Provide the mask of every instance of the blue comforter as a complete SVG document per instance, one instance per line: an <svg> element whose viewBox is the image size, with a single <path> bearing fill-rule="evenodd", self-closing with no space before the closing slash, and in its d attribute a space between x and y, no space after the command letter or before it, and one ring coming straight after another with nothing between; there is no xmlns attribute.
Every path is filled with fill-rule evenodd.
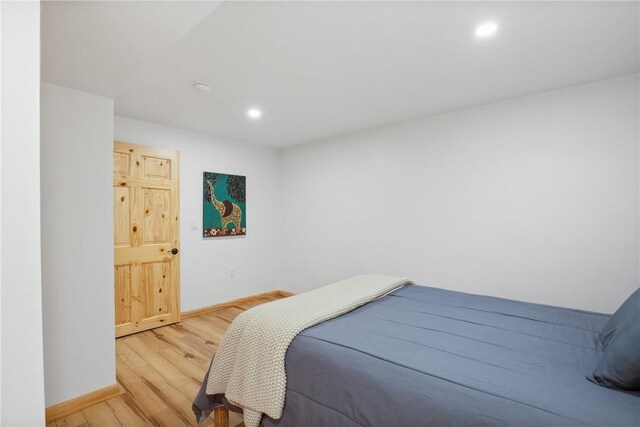
<svg viewBox="0 0 640 427"><path fill-rule="evenodd" d="M603 352L597 334L608 319L607 315L467 294L419 286L407 286L382 299L364 306L352 312L304 331L295 338L286 356L287 384L285 409L281 420L264 419L264 427L307 426L570 426L584 425L609 426L640 426L640 394L606 389L586 380Z"/></svg>

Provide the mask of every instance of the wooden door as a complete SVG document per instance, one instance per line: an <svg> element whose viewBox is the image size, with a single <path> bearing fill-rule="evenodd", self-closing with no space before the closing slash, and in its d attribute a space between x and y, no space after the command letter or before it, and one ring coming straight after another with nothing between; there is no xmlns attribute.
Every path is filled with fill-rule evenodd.
<svg viewBox="0 0 640 427"><path fill-rule="evenodd" d="M180 321L179 299L179 152L123 143L115 141L114 146L113 171L115 276L115 324L117 337Z"/></svg>

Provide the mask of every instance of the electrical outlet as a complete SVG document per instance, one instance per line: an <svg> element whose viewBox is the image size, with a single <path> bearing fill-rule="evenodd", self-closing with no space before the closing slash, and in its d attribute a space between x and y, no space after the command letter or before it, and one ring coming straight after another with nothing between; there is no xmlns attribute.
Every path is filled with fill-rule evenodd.
<svg viewBox="0 0 640 427"><path fill-rule="evenodd" d="M228 268L228 278L230 279L234 279L236 276L236 272L235 268Z"/></svg>

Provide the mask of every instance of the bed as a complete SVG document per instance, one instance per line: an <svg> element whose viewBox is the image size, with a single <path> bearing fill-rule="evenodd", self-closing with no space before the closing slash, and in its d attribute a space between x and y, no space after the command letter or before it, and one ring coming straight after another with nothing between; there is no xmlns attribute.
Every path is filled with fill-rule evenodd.
<svg viewBox="0 0 640 427"><path fill-rule="evenodd" d="M599 337L600 330L611 316L602 314L468 294L421 286L408 285L388 295L341 316L305 330L292 341L286 354L286 396L282 416L277 420L264 416L264 427L307 426L513 426L635 426L640 425L640 392L614 390L598 386L587 379L602 356L603 347ZM200 394L193 405L207 411L221 403Z"/></svg>

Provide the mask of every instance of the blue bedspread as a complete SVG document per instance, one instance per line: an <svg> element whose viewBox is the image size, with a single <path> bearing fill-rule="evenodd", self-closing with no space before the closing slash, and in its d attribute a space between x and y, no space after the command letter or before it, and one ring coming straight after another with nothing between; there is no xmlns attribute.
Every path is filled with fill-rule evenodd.
<svg viewBox="0 0 640 427"><path fill-rule="evenodd" d="M607 315L467 294L419 286L408 286L382 299L347 314L304 331L295 338L286 356L287 386L285 409L281 420L264 419L264 426L568 426L585 425L608 426L640 426L640 394L602 388L586 380L602 355L597 333L608 319Z"/></svg>

